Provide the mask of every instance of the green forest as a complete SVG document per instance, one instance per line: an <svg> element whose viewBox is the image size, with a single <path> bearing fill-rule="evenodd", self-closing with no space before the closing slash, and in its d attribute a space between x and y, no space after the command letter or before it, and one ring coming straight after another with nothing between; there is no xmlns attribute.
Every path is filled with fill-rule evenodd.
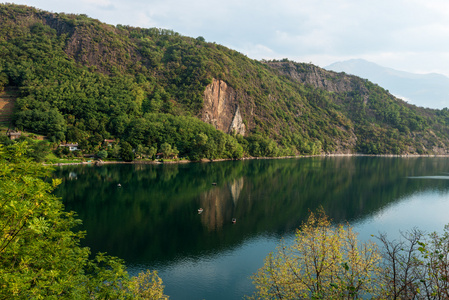
<svg viewBox="0 0 449 300"><path fill-rule="evenodd" d="M336 153L391 154L445 154L449 139L448 126L449 114L448 110L430 110L407 104L373 83L353 76L320 70L321 76L319 80L331 83L350 82L351 89L336 92L295 79L282 70L293 66L295 72L307 76L319 68L309 64L295 63L286 59L281 61L257 61L226 47L205 41L203 37L191 38L166 29L108 25L84 15L52 13L25 6L9 4L0 4L0 91L17 90L17 98L10 128L44 135L53 143L78 143L83 153L98 153L106 150L111 157L126 157L131 160L140 153L151 156L168 149L167 156L173 155L192 160L207 159L236 159L247 157L330 154ZM205 118L205 92L215 79L225 83L233 93L232 104L239 109L246 130L244 134L220 130ZM115 151L104 146L104 139L114 139L118 145Z"/></svg>

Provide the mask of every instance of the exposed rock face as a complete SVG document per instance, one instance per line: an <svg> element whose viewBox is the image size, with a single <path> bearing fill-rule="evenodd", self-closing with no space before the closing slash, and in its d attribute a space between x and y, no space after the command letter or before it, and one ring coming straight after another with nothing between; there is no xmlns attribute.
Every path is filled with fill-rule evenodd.
<svg viewBox="0 0 449 300"><path fill-rule="evenodd" d="M361 83L364 79L342 73L338 73L317 67L311 64L287 62L268 62L267 64L278 71L283 75L287 76L298 82L305 84L331 92L340 93L358 91L366 102L368 98L369 91Z"/></svg>
<svg viewBox="0 0 449 300"><path fill-rule="evenodd" d="M237 105L237 109L234 115L233 121L232 122L229 128L229 133L233 132L238 134L245 135L246 129L245 125L243 122L242 116L241 116L239 107Z"/></svg>
<svg viewBox="0 0 449 300"><path fill-rule="evenodd" d="M233 88L228 86L225 81L213 79L212 83L206 87L204 94L204 104L201 118L203 121L213 125L217 129L227 133L231 133L233 132L238 134L245 135L246 131L246 127L243 122L238 103L238 97L237 93Z"/></svg>

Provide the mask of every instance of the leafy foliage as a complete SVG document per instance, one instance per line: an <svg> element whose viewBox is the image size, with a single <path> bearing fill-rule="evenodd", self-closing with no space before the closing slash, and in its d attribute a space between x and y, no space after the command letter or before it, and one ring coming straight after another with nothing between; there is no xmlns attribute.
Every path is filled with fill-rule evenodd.
<svg viewBox="0 0 449 300"><path fill-rule="evenodd" d="M123 160L129 162L133 160L134 158L134 154L131 146L128 142L124 142L121 147L120 150L120 155Z"/></svg>
<svg viewBox="0 0 449 300"><path fill-rule="evenodd" d="M448 282L449 262L449 226L445 226L443 234L433 233L427 235L417 229L402 234L403 239L390 241L384 233L377 236L380 248L372 242L360 243L350 226L332 225L321 208L317 214L311 213L308 220L301 226L292 245L281 244L275 253L270 253L266 259L263 267L253 276L256 292L252 297L256 299L358 299L362 298L379 299L447 299L449 288Z"/></svg>
<svg viewBox="0 0 449 300"><path fill-rule="evenodd" d="M51 193L61 180L55 179L48 183L50 169L25 157L29 147L23 142L4 146L0 143L0 270L0 298L37 299L51 298L74 299L120 299L133 298L136 293L144 298L147 293L157 299L163 298L163 287L160 280L155 273L143 274L140 278L130 279L121 260L100 253L93 260L89 258L90 252L88 248L80 246L80 241L84 236L84 232L75 232L71 230L82 222L71 212L65 212L61 201ZM137 288L135 282L141 282Z"/></svg>
<svg viewBox="0 0 449 300"><path fill-rule="evenodd" d="M333 228L322 210L316 215L312 212L309 218L297 232L293 245L289 246L281 244L275 254L271 253L266 259L265 264L253 278L257 289L256 299L354 299L369 295L374 294L380 275L380 269L379 264L381 257L376 245L372 242L360 243L351 227L340 225Z"/></svg>

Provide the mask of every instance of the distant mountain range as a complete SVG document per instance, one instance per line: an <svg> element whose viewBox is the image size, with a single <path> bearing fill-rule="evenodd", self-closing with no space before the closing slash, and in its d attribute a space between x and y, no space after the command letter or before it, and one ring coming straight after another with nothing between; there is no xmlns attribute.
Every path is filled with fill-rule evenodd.
<svg viewBox="0 0 449 300"><path fill-rule="evenodd" d="M365 78L381 86L397 97L403 99L412 104L424 107L441 109L445 107L449 107L449 78L443 75L434 73L428 74L418 74L401 71L381 66L371 62L361 59L354 59L335 63L325 67L325 69L339 72L343 72Z"/></svg>

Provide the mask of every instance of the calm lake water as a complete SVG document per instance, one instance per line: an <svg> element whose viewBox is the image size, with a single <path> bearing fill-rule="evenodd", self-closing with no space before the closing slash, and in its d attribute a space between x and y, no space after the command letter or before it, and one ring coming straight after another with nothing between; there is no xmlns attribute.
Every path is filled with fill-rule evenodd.
<svg viewBox="0 0 449 300"><path fill-rule="evenodd" d="M230 161L226 162L155 165L68 166L57 169L54 176L64 179L55 194L62 197L67 209L76 211L84 223L82 229L88 231L84 243L95 253L101 251L124 259L131 275L147 269L157 270L165 285L165 292L173 299L239 299L254 292L250 276L260 268L266 255L275 249L281 238L292 240L296 228L307 218L309 211L321 206L335 222L350 222L363 240L372 239L371 235L386 231L391 238L399 237L399 230L405 231L415 227L429 231L442 231L444 225L449 223L449 158L320 157L294 159ZM204 212L198 214L200 206Z"/></svg>

